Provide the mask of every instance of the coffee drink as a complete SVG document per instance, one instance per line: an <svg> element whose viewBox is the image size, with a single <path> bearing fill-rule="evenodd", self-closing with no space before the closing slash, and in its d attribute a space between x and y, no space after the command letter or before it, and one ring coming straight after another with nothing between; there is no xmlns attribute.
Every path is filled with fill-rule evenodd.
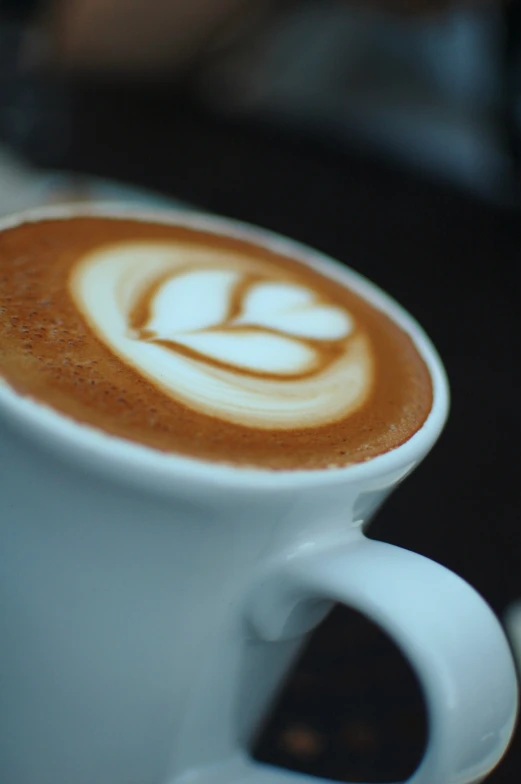
<svg viewBox="0 0 521 784"><path fill-rule="evenodd" d="M9 228L0 233L0 373L14 389L84 424L156 449L202 459L272 469L318 469L364 461L403 444L423 425L433 403L430 374L410 337L389 317L342 284L302 261L245 239L184 226L125 217L79 216L67 218L46 218Z"/></svg>

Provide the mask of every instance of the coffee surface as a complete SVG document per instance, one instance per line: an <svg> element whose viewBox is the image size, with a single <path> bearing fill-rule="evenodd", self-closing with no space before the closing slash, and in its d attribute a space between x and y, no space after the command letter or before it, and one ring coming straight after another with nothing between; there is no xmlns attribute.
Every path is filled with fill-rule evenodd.
<svg viewBox="0 0 521 784"><path fill-rule="evenodd" d="M432 406L432 387L428 370L408 335L389 318L345 286L297 260L246 241L185 227L122 218L79 217L31 222L0 232L0 374L18 391L50 406L78 421L156 449L214 461L276 469L315 469L360 462L389 450L408 440L423 424Z"/></svg>

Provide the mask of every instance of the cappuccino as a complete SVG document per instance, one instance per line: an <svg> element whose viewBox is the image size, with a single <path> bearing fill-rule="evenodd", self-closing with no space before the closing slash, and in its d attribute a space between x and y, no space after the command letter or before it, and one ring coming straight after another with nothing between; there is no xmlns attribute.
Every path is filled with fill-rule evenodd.
<svg viewBox="0 0 521 784"><path fill-rule="evenodd" d="M243 238L176 224L133 218L102 216L79 216L67 218L46 218L12 227L0 233L0 375L19 393L51 407L78 422L155 449L201 459L269 469L318 469L360 462L393 449L408 440L423 424L433 404L430 373L409 336L389 317L340 282L302 259Z"/></svg>

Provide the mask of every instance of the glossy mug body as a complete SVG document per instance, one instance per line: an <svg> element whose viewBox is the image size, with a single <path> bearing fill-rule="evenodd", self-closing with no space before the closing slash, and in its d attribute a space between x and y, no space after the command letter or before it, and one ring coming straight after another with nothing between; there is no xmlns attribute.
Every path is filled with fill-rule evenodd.
<svg viewBox="0 0 521 784"><path fill-rule="evenodd" d="M422 428L404 445L366 463L327 471L273 472L231 467L162 454L79 425L0 384L0 581L0 781L16 784L171 784L175 782L281 782L302 776L253 763L246 754L249 742L305 638L337 600L352 605L383 626L410 659L424 690L429 716L429 742L423 761L411 780L417 784L459 784L481 780L505 751L515 721L517 698L513 661L499 624L485 603L467 584L442 567L415 554L365 539L362 529L389 492L409 474L431 448L443 427L448 407L448 389L441 362L420 328L402 309L370 283L319 254L271 234L229 221L187 213L155 213L154 218L245 236L293 254L339 278L389 314L410 333L430 370L435 390L432 411ZM78 214L79 209L53 209L32 215ZM2 222L0 229L23 219L19 216Z"/></svg>

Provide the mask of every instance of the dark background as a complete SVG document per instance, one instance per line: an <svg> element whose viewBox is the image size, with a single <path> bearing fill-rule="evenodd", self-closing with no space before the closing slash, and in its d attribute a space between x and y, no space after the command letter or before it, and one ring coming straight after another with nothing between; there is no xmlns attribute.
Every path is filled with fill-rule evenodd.
<svg viewBox="0 0 521 784"><path fill-rule="evenodd" d="M454 183L444 183L419 168L405 167L380 154L264 122L212 111L184 92L141 86L67 84L10 75L0 82L0 135L32 165L107 177L150 188L210 211L264 226L315 247L352 266L391 293L421 322L437 347L447 368L452 391L452 412L444 434L430 456L385 505L370 528L369 535L416 551L448 566L471 583L501 617L511 601L521 598L521 521L519 495L520 325L519 321L521 233L516 157L519 152L514 103L505 103L502 114L505 147L514 175L505 198L490 198ZM339 607L313 636L253 751L262 760L342 781L377 782L399 781L411 773L421 757L427 732L421 694L405 661L380 631L353 612ZM519 731L505 759L490 777L491 784L516 784L521 772L521 739Z"/></svg>

